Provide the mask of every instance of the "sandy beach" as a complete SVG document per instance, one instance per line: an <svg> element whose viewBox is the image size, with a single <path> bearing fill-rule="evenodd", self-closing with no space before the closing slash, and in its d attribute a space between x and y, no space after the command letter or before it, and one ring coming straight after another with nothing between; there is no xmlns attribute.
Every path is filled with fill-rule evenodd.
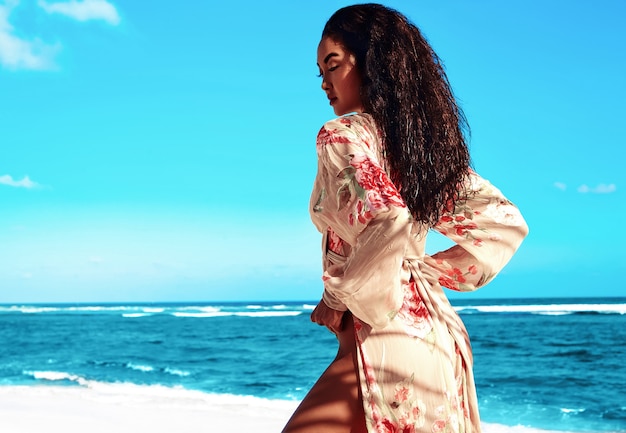
<svg viewBox="0 0 626 433"><path fill-rule="evenodd" d="M191 391L152 387L125 385L102 386L97 389L87 389L76 387L56 387L51 386L29 387L13 386L0 388L0 430L4 433L35 433L50 432L81 433L85 432L100 433L115 431L119 433L142 432L176 432L180 433L195 432L279 432L298 403L265 400L252 398L211 395ZM120 387L124 388L124 394L120 393Z"/></svg>
<svg viewBox="0 0 626 433"><path fill-rule="evenodd" d="M154 386L145 386L122 384L100 384L96 387L32 386L0 386L0 431L4 433L37 433L48 432L81 433L85 432L100 433L172 432L183 433L211 432L228 433L252 432L259 433L279 433L297 405L296 401L269 400L252 397L213 395L195 391ZM546 431L521 426L511 427L494 424L483 424L484 433L546 433Z"/></svg>

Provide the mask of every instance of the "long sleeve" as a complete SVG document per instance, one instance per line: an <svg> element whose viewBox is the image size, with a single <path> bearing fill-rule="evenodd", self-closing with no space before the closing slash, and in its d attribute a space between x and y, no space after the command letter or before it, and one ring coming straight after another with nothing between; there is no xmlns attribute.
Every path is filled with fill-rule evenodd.
<svg viewBox="0 0 626 433"><path fill-rule="evenodd" d="M403 262L410 228L406 214L398 208L394 208L384 215L373 219L359 235L344 263L333 264L326 269L323 276L325 291L340 301L358 318L376 328L383 328L393 319L402 305L403 295L403 286L408 280L409 276L408 272L403 272Z"/></svg>
<svg viewBox="0 0 626 433"><path fill-rule="evenodd" d="M402 266L411 227L409 213L400 196L378 161L377 154L377 140L366 117L359 116L337 119L326 124L318 135L317 147L318 155L318 173L312 201L312 216L319 230L323 232L329 228L344 241L344 257L326 252L323 280L325 289L324 300L331 308L342 309L347 308L357 317L375 328L385 327L401 307L403 296L403 284L409 279L409 273Z"/></svg>
<svg viewBox="0 0 626 433"><path fill-rule="evenodd" d="M472 291L484 285L493 279L509 261L528 232L528 228L518 209L508 200L492 184L471 171L467 182L468 198L458 202L454 210L443 215L435 229L458 244L449 249L425 258L426 263L440 272L439 284L451 289L461 291Z"/></svg>

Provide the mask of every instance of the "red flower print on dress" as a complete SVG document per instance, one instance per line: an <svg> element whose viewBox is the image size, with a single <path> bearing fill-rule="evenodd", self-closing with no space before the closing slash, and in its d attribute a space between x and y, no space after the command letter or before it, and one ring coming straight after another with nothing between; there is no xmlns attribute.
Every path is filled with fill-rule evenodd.
<svg viewBox="0 0 626 433"><path fill-rule="evenodd" d="M450 289L462 291L463 290L468 290L467 286L473 284L467 282L471 275L476 275L480 273L480 269L474 264L470 264L465 272L459 268L451 267L448 262L437 258L436 263L441 267L440 270L444 273L438 277L439 284Z"/></svg>
<svg viewBox="0 0 626 433"><path fill-rule="evenodd" d="M443 432L446 427L447 423L446 420L440 419L434 422L432 426L432 432L434 433Z"/></svg>
<svg viewBox="0 0 626 433"><path fill-rule="evenodd" d="M480 228L476 222L472 221L473 217L479 213L466 209L465 206L459 206L452 215L449 214L443 215L435 226L434 229L445 236L455 235L472 241L473 245L479 247L483 246L484 242L483 238L476 236L477 232L481 232L486 233L486 230Z"/></svg>
<svg viewBox="0 0 626 433"><path fill-rule="evenodd" d="M317 147L323 147L324 145L335 144L347 144L351 143L350 138L346 136L341 134L337 134L335 130L329 130L323 127L319 132L317 138Z"/></svg>
<svg viewBox="0 0 626 433"><path fill-rule="evenodd" d="M377 432L380 433L397 433L398 429L398 427L396 423L387 418L385 418L378 424L377 428Z"/></svg>
<svg viewBox="0 0 626 433"><path fill-rule="evenodd" d="M357 333L363 329L363 325L361 321L356 318L354 318L354 324L355 330Z"/></svg>
<svg viewBox="0 0 626 433"><path fill-rule="evenodd" d="M349 161L350 166L345 168L340 172L339 176L346 180L350 189L355 193L357 199L354 208L354 215L349 218L351 226L357 221L362 224L366 224L377 214L386 210L391 206L406 207L399 193L382 168L368 156L364 153L346 155L346 157Z"/></svg>
<svg viewBox="0 0 626 433"><path fill-rule="evenodd" d="M365 154L354 154L350 160L350 165L356 169L356 180L364 189L378 192L382 201L386 204L391 204L397 206L406 207L399 193L396 188L380 165Z"/></svg>
<svg viewBox="0 0 626 433"><path fill-rule="evenodd" d="M399 389L396 389L395 395L394 397L397 402L401 403L405 401L409 398L410 394L410 390L408 387L404 386Z"/></svg>
<svg viewBox="0 0 626 433"><path fill-rule="evenodd" d="M366 224L378 214L389 209L389 206L406 207L399 193L382 168L364 153L345 155L349 165L341 170L337 176L341 181L341 185L338 189L337 196L343 201L347 201L354 197L355 199L352 211L348 216L349 225L362 224Z"/></svg>
<svg viewBox="0 0 626 433"><path fill-rule="evenodd" d="M455 289L458 290L458 287L455 281L449 277L445 275L441 275L438 279L439 284L444 287L455 290Z"/></svg>
<svg viewBox="0 0 626 433"><path fill-rule="evenodd" d="M352 119L349 117L340 117L339 120L340 123L345 125L350 126L352 125Z"/></svg>
<svg viewBox="0 0 626 433"><path fill-rule="evenodd" d="M410 335L417 338L425 339L432 329L433 326L429 311L421 298L418 294L415 286L415 282L412 281L404 287L404 296L403 303L397 314L397 318L403 322L406 332Z"/></svg>
<svg viewBox="0 0 626 433"><path fill-rule="evenodd" d="M426 407L425 403L421 400L415 400L410 402L409 410L402 413L399 418L399 424L402 432L417 432L417 428L423 427L425 423L425 417Z"/></svg>
<svg viewBox="0 0 626 433"><path fill-rule="evenodd" d="M447 270L446 269L446 274L450 277L455 281L461 283L465 283L466 281L462 271L460 269L456 268L452 268Z"/></svg>
<svg viewBox="0 0 626 433"><path fill-rule="evenodd" d="M458 236L465 236L468 234L468 230L476 230L478 227L475 223L471 222L470 223L464 224L458 224L454 225L454 228Z"/></svg>
<svg viewBox="0 0 626 433"><path fill-rule="evenodd" d="M416 433L416 430L414 425L410 424L406 425L405 425L398 430L399 433Z"/></svg>
<svg viewBox="0 0 626 433"><path fill-rule="evenodd" d="M327 246L328 250L329 250L340 255L344 254L343 253L343 240L330 228L328 228Z"/></svg>

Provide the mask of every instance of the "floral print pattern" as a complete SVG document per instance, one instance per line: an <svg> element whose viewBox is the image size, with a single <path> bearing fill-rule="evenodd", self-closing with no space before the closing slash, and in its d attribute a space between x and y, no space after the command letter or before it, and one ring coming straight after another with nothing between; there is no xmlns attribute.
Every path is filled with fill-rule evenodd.
<svg viewBox="0 0 626 433"><path fill-rule="evenodd" d="M460 319L445 297L442 287L463 291L475 290L490 281L508 262L527 233L527 227L517 208L487 181L469 171L465 188L470 193L440 219L435 229L455 242L456 246L430 256L424 250L428 229L414 222L399 192L386 173L381 156L385 153L379 131L370 115L360 114L338 118L325 124L317 136L318 171L311 198L311 217L318 230L327 237L323 252L324 301L332 308L353 313L362 399L369 433L411 433L434 432L472 433L481 431L472 371L472 358L467 333Z"/></svg>
<svg viewBox="0 0 626 433"><path fill-rule="evenodd" d="M349 137L336 134L324 128L318 136L318 144L341 146L346 146L346 153L341 156L345 159L345 166L335 175L339 179L336 189L336 197L339 204L339 211L344 206L350 206L348 214L348 222L352 227L357 223L366 224L376 215L387 210L391 206L406 207L398 191L371 152L372 144L364 139L362 148L348 148L352 143ZM318 199L319 204L327 192L323 188ZM340 122L350 128L351 123L344 118Z"/></svg>
<svg viewBox="0 0 626 433"><path fill-rule="evenodd" d="M404 301L398 313L397 317L404 325L407 335L424 340L431 331L433 327L431 318L428 310L424 302L419 296L416 289L415 282L412 281L404 286Z"/></svg>

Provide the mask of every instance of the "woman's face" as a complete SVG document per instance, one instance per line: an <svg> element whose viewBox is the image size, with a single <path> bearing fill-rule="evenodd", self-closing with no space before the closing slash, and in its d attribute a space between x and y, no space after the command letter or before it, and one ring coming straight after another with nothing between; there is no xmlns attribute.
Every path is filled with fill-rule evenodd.
<svg viewBox="0 0 626 433"><path fill-rule="evenodd" d="M353 112L359 113L363 111L360 93L361 79L357 69L354 55L344 49L342 45L336 42L332 38L325 37L321 41L318 47L317 56L317 63L322 79L322 88L325 92L334 111L338 116Z"/></svg>

